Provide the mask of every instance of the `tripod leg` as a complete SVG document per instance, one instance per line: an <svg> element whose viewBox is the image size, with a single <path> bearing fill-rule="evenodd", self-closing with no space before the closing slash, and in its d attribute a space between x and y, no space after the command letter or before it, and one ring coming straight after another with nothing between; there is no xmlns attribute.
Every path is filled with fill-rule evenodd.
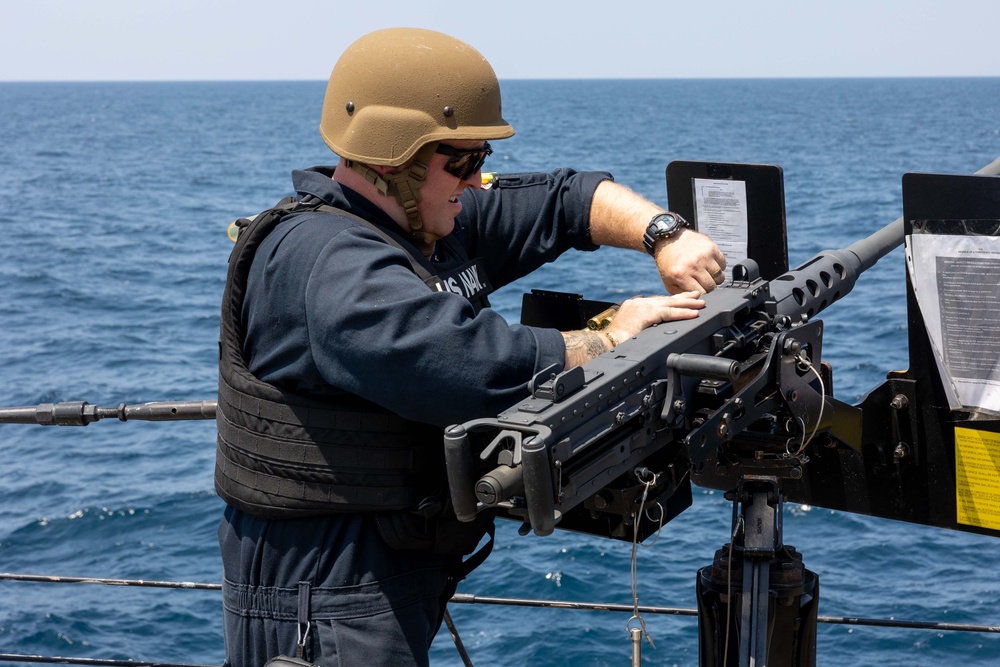
<svg viewBox="0 0 1000 667"><path fill-rule="evenodd" d="M717 551L712 566L699 570L697 580L699 623L699 658L701 667L815 667L816 624L819 589L817 576L804 568L800 553L782 543L782 501L776 479L758 476L744 479L734 503L732 543Z"/></svg>
<svg viewBox="0 0 1000 667"><path fill-rule="evenodd" d="M766 667L768 654L769 601L771 564L781 539L775 528L780 527L780 521L776 521L776 512L780 512L780 501L773 506L768 502L770 494L764 491L751 494L751 504L743 506L744 524L743 586L741 596L741 610L740 665L746 667Z"/></svg>

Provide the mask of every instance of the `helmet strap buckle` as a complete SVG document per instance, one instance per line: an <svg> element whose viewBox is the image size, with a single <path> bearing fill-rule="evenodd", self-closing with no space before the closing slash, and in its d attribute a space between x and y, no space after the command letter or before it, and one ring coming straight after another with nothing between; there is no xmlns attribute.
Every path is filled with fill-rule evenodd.
<svg viewBox="0 0 1000 667"><path fill-rule="evenodd" d="M423 231L423 223L418 208L420 198L419 189L425 183L429 170L429 164L438 143L433 142L421 147L412 163L406 168L398 172L382 174L372 167L350 159L345 159L345 164L374 186L381 196L393 196L403 209L408 221L411 233L417 242L426 243L432 242L438 238Z"/></svg>
<svg viewBox="0 0 1000 667"><path fill-rule="evenodd" d="M391 187L389 182L384 179L378 171L369 166L350 159L345 159L345 165L361 175L367 182L371 183L382 196L389 196Z"/></svg>

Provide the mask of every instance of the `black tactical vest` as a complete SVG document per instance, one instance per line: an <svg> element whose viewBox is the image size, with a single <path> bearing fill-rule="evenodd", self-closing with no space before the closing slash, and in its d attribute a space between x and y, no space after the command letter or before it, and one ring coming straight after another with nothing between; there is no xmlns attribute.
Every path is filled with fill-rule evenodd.
<svg viewBox="0 0 1000 667"><path fill-rule="evenodd" d="M216 492L230 505L261 518L295 518L342 512L385 512L389 510L425 510L429 497L446 502L446 483L441 428L403 419L381 407L353 395L307 396L287 391L258 380L249 372L244 354L245 331L240 320L251 262L260 244L281 220L291 213L318 211L353 219L373 229L398 248L400 244L372 224L310 196L300 201L290 197L249 221L240 221L242 228L230 259L221 315L217 456L215 475ZM433 289L461 292L462 270L480 275L477 262L469 262L462 245L454 241L448 250L467 260L448 276L434 275L433 266L407 252L415 272ZM471 299L477 311L487 305L488 285Z"/></svg>

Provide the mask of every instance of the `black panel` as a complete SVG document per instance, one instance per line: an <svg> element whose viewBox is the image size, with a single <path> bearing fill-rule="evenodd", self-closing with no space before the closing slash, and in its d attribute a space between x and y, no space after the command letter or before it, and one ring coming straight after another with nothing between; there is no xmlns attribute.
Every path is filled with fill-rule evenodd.
<svg viewBox="0 0 1000 667"><path fill-rule="evenodd" d="M782 169L777 165L683 161L674 161L667 166L666 173L668 204L670 209L686 218L697 230L698 224L695 208L694 179L701 179L742 181L746 183L748 228L747 233L747 256L759 264L761 277L770 281L788 270L786 226Z"/></svg>

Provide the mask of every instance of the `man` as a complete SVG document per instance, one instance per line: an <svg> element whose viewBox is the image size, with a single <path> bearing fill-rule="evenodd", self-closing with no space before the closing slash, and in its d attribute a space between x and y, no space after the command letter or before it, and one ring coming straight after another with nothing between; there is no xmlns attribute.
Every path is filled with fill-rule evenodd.
<svg viewBox="0 0 1000 667"><path fill-rule="evenodd" d="M229 506L219 529L224 571L226 657L233 667L258 667L277 654L294 654L320 664L380 666L427 665L429 646L456 585L485 552L462 561L493 527L490 515L470 524L458 522L450 508L443 460L442 427L499 413L524 396L531 376L554 363L567 368L587 362L654 323L697 316L701 294L720 282L725 259L712 242L601 173L554 172L500 177L491 188L482 188L481 169L494 141L514 134L501 114L499 85L491 66L470 45L427 29L389 29L363 36L342 54L329 80L320 131L340 160L337 166L293 173L297 199L260 216L242 231L230 265L222 316L216 487ZM604 244L650 251L671 295L626 300L606 332L567 332L509 324L488 307L488 292L526 274L570 248L592 250Z"/></svg>

